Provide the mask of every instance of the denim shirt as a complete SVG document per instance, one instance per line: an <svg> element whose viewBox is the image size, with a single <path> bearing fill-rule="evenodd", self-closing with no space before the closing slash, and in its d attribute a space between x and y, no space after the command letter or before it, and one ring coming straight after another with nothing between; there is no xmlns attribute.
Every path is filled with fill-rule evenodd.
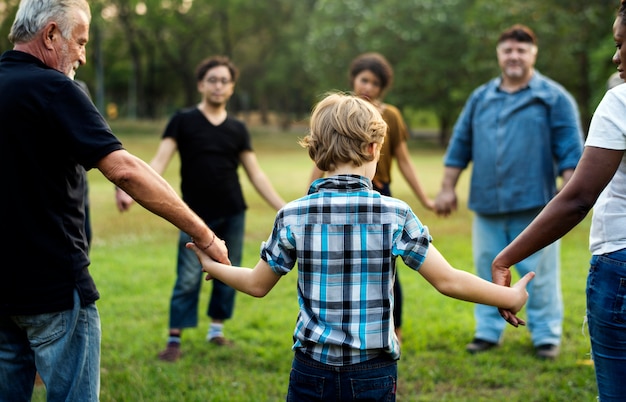
<svg viewBox="0 0 626 402"><path fill-rule="evenodd" d="M556 178L565 170L575 168L582 153L583 138L577 106L571 95L559 84L535 71L527 87L513 93L508 93L499 89L501 78L495 78L475 90L468 100L455 126L444 160L445 166L465 169L472 161L472 173L469 198L469 208L479 214L499 214L521 211L544 206L556 193Z"/></svg>

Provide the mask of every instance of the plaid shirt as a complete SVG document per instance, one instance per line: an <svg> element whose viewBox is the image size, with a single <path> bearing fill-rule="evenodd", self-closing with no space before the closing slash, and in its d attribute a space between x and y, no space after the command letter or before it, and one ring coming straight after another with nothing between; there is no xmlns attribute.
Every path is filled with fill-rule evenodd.
<svg viewBox="0 0 626 402"><path fill-rule="evenodd" d="M360 363L385 353L398 360L400 356L400 348L393 329L393 286L396 271L395 260L399 255L410 268L418 270L425 257L431 240L427 228L423 226L406 203L396 199L383 196L373 190L369 179L355 175L340 175L314 181L307 196L289 203L278 212L270 238L261 245L261 257L279 275L288 274L298 261L298 297L300 309L294 335L294 349L299 349L321 363L338 366Z"/></svg>

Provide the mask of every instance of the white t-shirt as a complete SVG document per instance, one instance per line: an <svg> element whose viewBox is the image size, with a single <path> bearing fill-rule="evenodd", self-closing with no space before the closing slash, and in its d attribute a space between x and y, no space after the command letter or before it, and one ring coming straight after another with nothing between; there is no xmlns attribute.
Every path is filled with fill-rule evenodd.
<svg viewBox="0 0 626 402"><path fill-rule="evenodd" d="M594 207L590 235L590 250L592 254L597 255L605 254L626 248L626 152L616 172L607 186L600 195ZM626 85L619 85L606 93L596 110L593 116L585 146L592 146L600 148L616 150L626 150Z"/></svg>

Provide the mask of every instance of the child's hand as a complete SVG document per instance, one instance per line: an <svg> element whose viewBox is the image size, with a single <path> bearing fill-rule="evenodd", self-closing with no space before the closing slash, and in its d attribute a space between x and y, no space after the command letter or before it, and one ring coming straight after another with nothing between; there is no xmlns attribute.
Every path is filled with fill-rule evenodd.
<svg viewBox="0 0 626 402"><path fill-rule="evenodd" d="M525 321L515 315L522 309L528 298L528 293L526 288L529 282L534 278L535 274L534 272L529 272L516 283L512 288L517 291L518 295L517 294L516 302L514 308L510 309L499 309L500 315L509 323L515 327L526 324Z"/></svg>
<svg viewBox="0 0 626 402"><path fill-rule="evenodd" d="M423 207L430 211L436 211L436 208L435 201L429 198L426 198L422 203Z"/></svg>
<svg viewBox="0 0 626 402"><path fill-rule="evenodd" d="M193 242L186 243L186 247L194 252L202 266L202 271L207 273L205 280L208 281L214 278L210 274L210 268L213 264L217 264L217 262L200 250L200 248L196 246Z"/></svg>

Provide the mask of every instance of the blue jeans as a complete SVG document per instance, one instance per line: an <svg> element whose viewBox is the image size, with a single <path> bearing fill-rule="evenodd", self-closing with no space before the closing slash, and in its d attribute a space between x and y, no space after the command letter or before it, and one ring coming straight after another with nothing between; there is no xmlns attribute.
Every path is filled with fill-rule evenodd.
<svg viewBox="0 0 626 402"><path fill-rule="evenodd" d="M198 303L201 286L205 276L202 272L202 267L193 251L186 249L185 244L191 241L190 236L180 231L178 247L177 276L170 304L170 317L169 324L170 328L186 328L198 326ZM237 266L241 265L245 218L245 212L233 216L217 219L206 223L220 239L224 240L229 252L229 258L232 264ZM235 290L214 278L213 285L207 312L208 316L219 321L231 318L234 310Z"/></svg>
<svg viewBox="0 0 626 402"><path fill-rule="evenodd" d="M94 303L82 308L78 294L75 290L73 309L59 312L33 315L0 316L0 401L31 401L35 376L37 370L46 386L48 401L95 401L99 400L100 378L100 353L101 331L99 313Z"/></svg>
<svg viewBox="0 0 626 402"><path fill-rule="evenodd" d="M531 271L537 274L529 284L528 289L529 296L526 308L528 326L534 346L549 344L559 345L561 341L563 317L563 306L560 277L560 241L557 241L515 265L517 271L520 277ZM540 208L516 213L496 215L475 215L472 234L474 263L479 277L491 281L491 264L496 255L524 230L539 212ZM495 307L477 304L475 308L476 329L474 337L493 342L499 342L506 324Z"/></svg>
<svg viewBox="0 0 626 402"><path fill-rule="evenodd" d="M626 393L626 249L610 253L592 257L587 282L587 314L592 352L600 401L624 401Z"/></svg>
<svg viewBox="0 0 626 402"><path fill-rule="evenodd" d="M311 402L316 401L320 402L337 401L396 401L397 362L386 355L362 363L345 366L332 366L323 364L312 359L300 351L296 351L293 361L290 375L287 402Z"/></svg>

